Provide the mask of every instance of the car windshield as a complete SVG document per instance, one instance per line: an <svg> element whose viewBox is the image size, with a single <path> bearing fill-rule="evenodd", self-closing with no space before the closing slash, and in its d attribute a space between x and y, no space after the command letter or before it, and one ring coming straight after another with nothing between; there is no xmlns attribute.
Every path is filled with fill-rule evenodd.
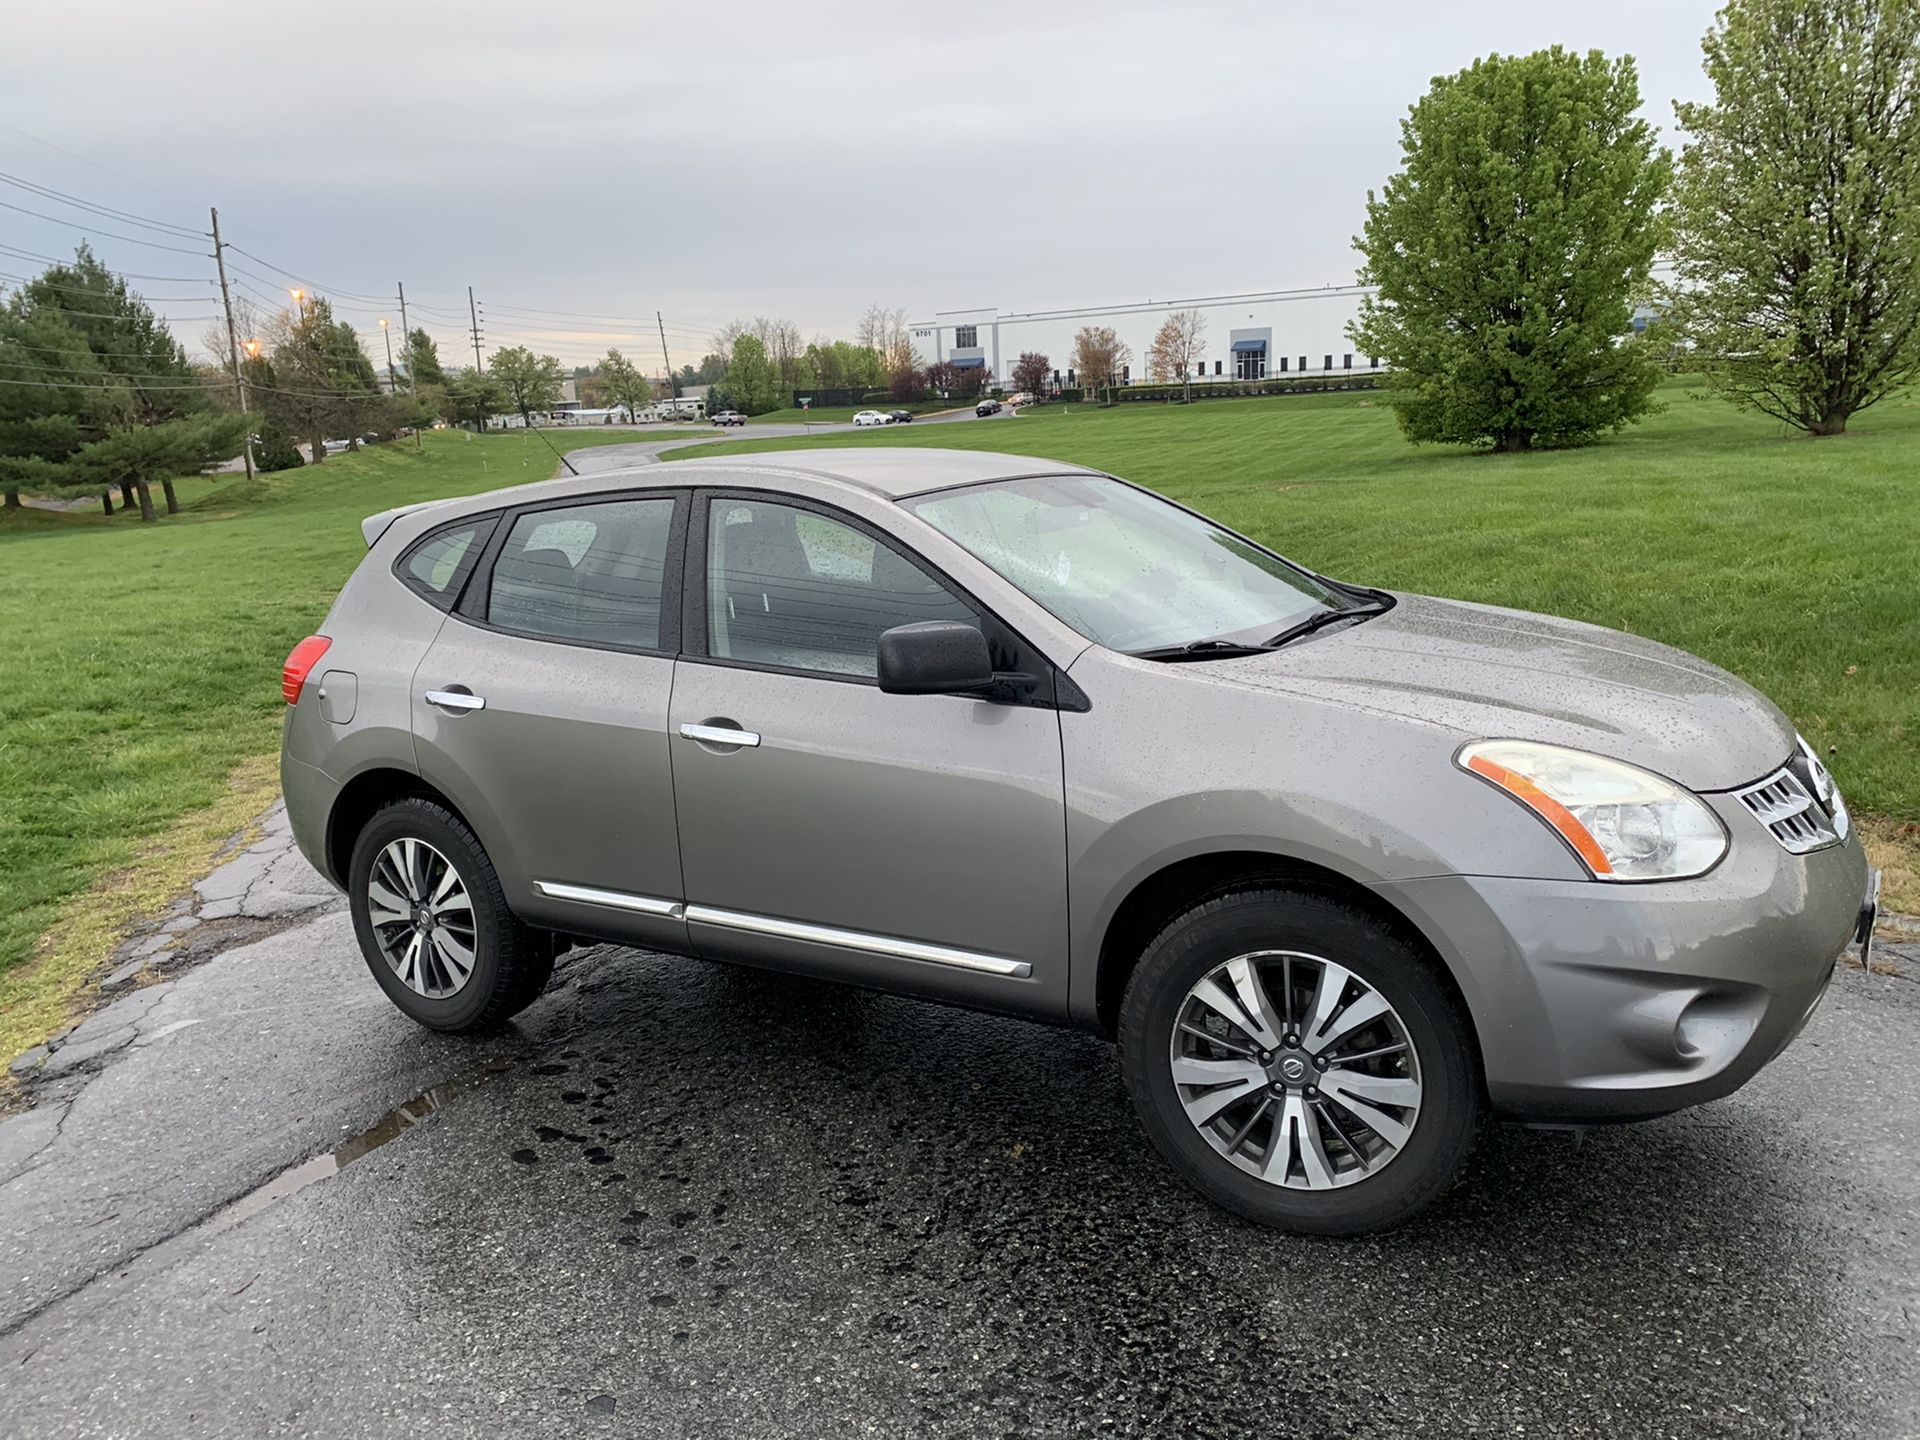
<svg viewBox="0 0 1920 1440"><path fill-rule="evenodd" d="M955 541L1081 634L1112 649L1137 652L1218 640L1259 645L1314 612L1351 608L1352 600L1248 542L1158 497L1111 479L1078 475L1015 479L906 499L906 507Z"/></svg>

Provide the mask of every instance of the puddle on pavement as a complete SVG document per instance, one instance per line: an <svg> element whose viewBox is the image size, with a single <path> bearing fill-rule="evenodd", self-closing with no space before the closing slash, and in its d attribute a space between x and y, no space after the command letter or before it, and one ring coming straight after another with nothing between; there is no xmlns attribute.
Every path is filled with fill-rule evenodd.
<svg viewBox="0 0 1920 1440"><path fill-rule="evenodd" d="M497 1066L435 1086L394 1108L366 1129L326 1152L283 1172L209 1218L198 1230L203 1238L226 1232L284 1199L332 1177L357 1160L388 1143L425 1121L454 1097L513 1067Z"/></svg>

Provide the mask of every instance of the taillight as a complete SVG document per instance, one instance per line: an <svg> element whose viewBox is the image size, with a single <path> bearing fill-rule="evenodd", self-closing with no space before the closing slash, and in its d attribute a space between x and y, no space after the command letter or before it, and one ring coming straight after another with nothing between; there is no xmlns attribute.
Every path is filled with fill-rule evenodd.
<svg viewBox="0 0 1920 1440"><path fill-rule="evenodd" d="M281 686L283 696L287 704L297 703L303 686L312 670L330 646L330 638L315 634L300 641L290 653L283 667Z"/></svg>

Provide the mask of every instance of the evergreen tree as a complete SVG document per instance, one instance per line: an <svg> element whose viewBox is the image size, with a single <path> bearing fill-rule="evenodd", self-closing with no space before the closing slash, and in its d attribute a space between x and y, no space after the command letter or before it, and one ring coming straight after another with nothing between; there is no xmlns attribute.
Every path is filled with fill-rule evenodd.
<svg viewBox="0 0 1920 1440"><path fill-rule="evenodd" d="M408 333L405 350L405 361L410 379L415 387L431 385L445 386L446 376L437 352L437 344L424 329L415 328Z"/></svg>

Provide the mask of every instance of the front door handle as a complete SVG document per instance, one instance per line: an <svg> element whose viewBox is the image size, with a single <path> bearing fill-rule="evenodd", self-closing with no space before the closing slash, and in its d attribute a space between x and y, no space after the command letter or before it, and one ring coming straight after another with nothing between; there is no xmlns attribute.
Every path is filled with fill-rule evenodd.
<svg viewBox="0 0 1920 1440"><path fill-rule="evenodd" d="M430 690L425 692L424 699L428 702L441 707L458 711L476 711L484 708L485 702L483 698L465 691L455 690Z"/></svg>
<svg viewBox="0 0 1920 1440"><path fill-rule="evenodd" d="M756 747L761 743L759 734L734 726L725 726L706 724L682 724L678 730L682 736L704 744L744 748Z"/></svg>

